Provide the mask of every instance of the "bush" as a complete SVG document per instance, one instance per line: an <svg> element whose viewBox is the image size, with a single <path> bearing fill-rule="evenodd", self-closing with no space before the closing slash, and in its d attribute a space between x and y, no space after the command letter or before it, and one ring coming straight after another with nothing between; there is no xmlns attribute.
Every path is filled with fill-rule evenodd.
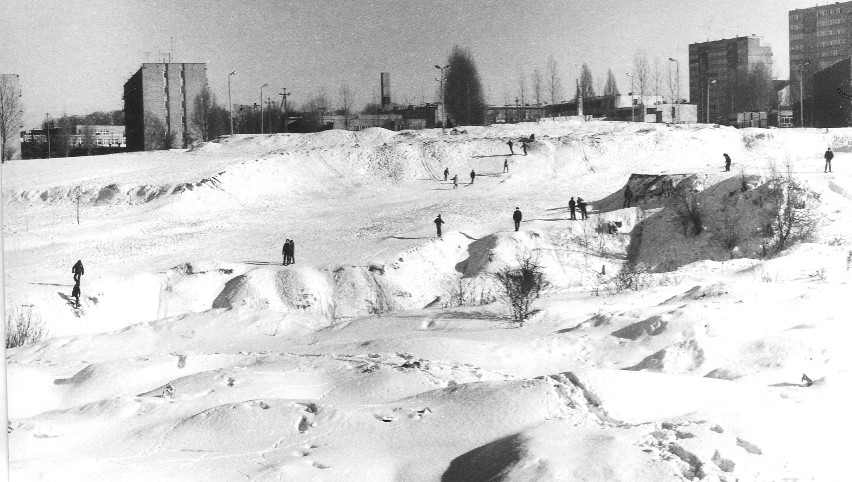
<svg viewBox="0 0 852 482"><path fill-rule="evenodd" d="M793 167L791 161L787 159L784 172L780 172L774 164L770 164L767 185L766 203L768 207L766 214L766 223L774 236L777 250L782 251L788 243L795 241L807 241L815 234L820 222L820 214L817 208L820 203L820 195L810 189L802 182L793 176Z"/></svg>
<svg viewBox="0 0 852 482"><path fill-rule="evenodd" d="M741 223L742 216L735 199L728 197L723 200L723 205L721 209L721 226L718 234L718 238L726 249L731 250L739 245L743 237L742 222Z"/></svg>
<svg viewBox="0 0 852 482"><path fill-rule="evenodd" d="M6 348L11 348L33 344L37 343L46 337L47 333L41 320L38 315L33 313L32 308L29 306L11 307L6 312L5 320L6 334Z"/></svg>
<svg viewBox="0 0 852 482"><path fill-rule="evenodd" d="M534 312L532 308L533 303L550 284L545 278L542 267L534 257L528 254L518 256L518 267L507 267L493 274L494 277L501 289L503 298L509 303L511 315L514 322L521 326Z"/></svg>
<svg viewBox="0 0 852 482"><path fill-rule="evenodd" d="M692 235L696 236L700 235L703 230L703 222L704 214L703 209L698 200L699 194L694 191L690 191L683 187L679 186L670 198L669 204L674 212L672 221L681 228L685 237Z"/></svg>

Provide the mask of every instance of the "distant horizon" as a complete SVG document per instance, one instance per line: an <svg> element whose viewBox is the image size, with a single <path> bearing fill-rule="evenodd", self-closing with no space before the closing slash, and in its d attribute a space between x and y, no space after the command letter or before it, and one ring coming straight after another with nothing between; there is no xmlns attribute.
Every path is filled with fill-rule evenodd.
<svg viewBox="0 0 852 482"><path fill-rule="evenodd" d="M681 1L674 7L662 0L634 1L602 0L591 6L555 0L534 0L514 4L481 0L462 3L445 0L424 0L416 4L379 0L364 4L330 0L319 5L303 0L280 2L265 0L235 4L189 0L173 4L140 4L131 0L77 2L9 0L0 16L0 71L21 75L25 130L40 126L47 112L53 117L123 109L123 83L147 61L157 63L169 54L173 63L206 63L209 84L220 104L227 106L228 72L238 71L230 78L233 104L250 104L260 101L260 86L268 82L263 98L278 101L282 86L294 95L288 101L300 105L323 89L336 107L340 85L345 82L354 92L357 109L378 98L380 72L390 72L392 101L403 105L436 102L436 64L444 64L454 44L470 49L477 65L489 105L498 105L515 98L522 73L529 93L532 73L536 66L545 74L547 59L552 55L559 65L565 100L571 100L581 64L588 63L598 88L612 68L622 94L630 90L628 76L638 49L643 49L652 65L657 61L663 74L680 67L680 97L689 99L688 44L755 35L773 51L773 78L788 79L789 70L788 11L816 6L805 0L754 0L746 5L735 0Z"/></svg>

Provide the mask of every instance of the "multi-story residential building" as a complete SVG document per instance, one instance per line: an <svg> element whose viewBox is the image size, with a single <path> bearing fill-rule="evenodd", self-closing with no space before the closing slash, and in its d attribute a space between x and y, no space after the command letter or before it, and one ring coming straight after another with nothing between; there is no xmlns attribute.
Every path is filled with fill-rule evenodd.
<svg viewBox="0 0 852 482"><path fill-rule="evenodd" d="M789 11L790 69L791 92L794 109L794 120L797 126L804 120L805 125L812 125L814 120L813 103L814 74L828 68L849 57L852 52L852 0L803 9ZM800 109L800 103L804 103L804 113Z"/></svg>
<svg viewBox="0 0 852 482"><path fill-rule="evenodd" d="M766 76L770 76L772 71L772 55L771 46L762 46L759 37L751 36L689 44L689 81L691 102L697 104L698 122L716 122L734 117L747 107L739 104L743 101L740 96L741 88L748 74L759 68L765 69Z"/></svg>
<svg viewBox="0 0 852 482"><path fill-rule="evenodd" d="M143 63L141 67L124 85L125 124L128 151L147 150L174 147L185 147L193 137L194 128L192 118L194 111L194 100L207 84L206 63Z"/></svg>

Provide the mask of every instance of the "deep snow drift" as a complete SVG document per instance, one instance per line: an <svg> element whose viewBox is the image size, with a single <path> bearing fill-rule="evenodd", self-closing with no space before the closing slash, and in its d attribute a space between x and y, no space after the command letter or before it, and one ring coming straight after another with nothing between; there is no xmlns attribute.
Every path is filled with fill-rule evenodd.
<svg viewBox="0 0 852 482"><path fill-rule="evenodd" d="M331 131L309 135L243 135L189 150L7 163L3 188L7 307L29 307L51 333L45 342L8 351L11 471L15 480L603 480L837 480L845 478L844 450L852 430L848 315L841 305L849 293L852 130L767 130L546 120L536 124L467 128L461 136L432 131ZM767 169L788 162L798 178L820 195L821 226L814 239L764 259L763 212ZM490 274L526 252L538 257L552 286L537 303L539 310L523 327L514 327ZM664 198L650 196L622 209L622 189L634 173L633 189L655 193L664 178L699 192L706 228L698 237L683 237ZM614 277L629 257L647 268L638 291L618 289ZM80 309L71 306L71 266L79 258L85 265ZM719 240L733 205L742 238L732 250ZM573 195L591 202L587 221L569 221L568 201ZM509 156L505 141L536 134L528 155ZM295 264L282 267L280 251L285 237L296 240ZM822 153L831 144L836 174L823 174ZM514 232L510 216L517 205L525 214L520 232ZM443 239L436 238L432 221L439 212L445 221ZM442 177L445 167L461 181L457 190ZM723 172L723 151L734 159L733 172ZM816 382L805 387L803 372Z"/></svg>

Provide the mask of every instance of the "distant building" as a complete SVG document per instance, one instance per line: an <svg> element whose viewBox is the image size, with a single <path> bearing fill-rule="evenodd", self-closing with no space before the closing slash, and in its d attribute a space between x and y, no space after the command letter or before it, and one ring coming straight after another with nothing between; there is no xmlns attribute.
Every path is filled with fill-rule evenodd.
<svg viewBox="0 0 852 482"><path fill-rule="evenodd" d="M487 125L503 123L534 122L545 116L545 106L510 106L486 106L484 110L484 124Z"/></svg>
<svg viewBox="0 0 852 482"><path fill-rule="evenodd" d="M848 56L847 58L826 68L814 73L812 80L812 117L807 124L816 127L847 127L852 126L852 105L848 96L852 96L852 61Z"/></svg>
<svg viewBox="0 0 852 482"><path fill-rule="evenodd" d="M8 159L12 160L21 158L21 139L19 135L20 125L15 130L14 134L9 136L6 140L6 147L10 155ZM16 74L0 74L0 83L3 83L7 87L6 91L15 92L20 96L21 89L20 84L20 77Z"/></svg>
<svg viewBox="0 0 852 482"><path fill-rule="evenodd" d="M790 78L795 122L798 126L803 118L806 126L816 122L816 106L812 97L814 93L814 74L849 58L849 47L852 43L852 2L847 1L789 11ZM800 112L800 98L804 104L804 113ZM820 114L824 122L825 116Z"/></svg>
<svg viewBox="0 0 852 482"><path fill-rule="evenodd" d="M740 82L744 81L747 74L752 72L762 64L769 76L772 71L773 60L771 47L761 45L758 37L752 36L689 44L689 88L691 102L697 105L697 117L700 122L717 122L721 119L727 119L744 108L736 100L741 88Z"/></svg>
<svg viewBox="0 0 852 482"><path fill-rule="evenodd" d="M194 127L192 121L195 98L207 84L206 63L143 63L140 69L128 79L124 86L124 102L127 148L132 151L158 149L170 147L186 147L193 138Z"/></svg>

